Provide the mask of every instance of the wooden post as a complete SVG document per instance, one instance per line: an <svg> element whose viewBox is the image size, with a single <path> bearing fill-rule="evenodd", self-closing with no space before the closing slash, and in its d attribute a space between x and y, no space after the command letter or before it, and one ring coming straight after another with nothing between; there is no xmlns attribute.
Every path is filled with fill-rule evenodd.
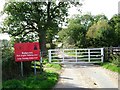
<svg viewBox="0 0 120 90"><path fill-rule="evenodd" d="M90 49L88 49L88 60L90 63Z"/></svg>
<svg viewBox="0 0 120 90"><path fill-rule="evenodd" d="M48 56L49 54L49 61L51 64L51 50L47 51L49 52Z"/></svg>
<svg viewBox="0 0 120 90"><path fill-rule="evenodd" d="M36 75L36 61L34 61L34 75Z"/></svg>
<svg viewBox="0 0 120 90"><path fill-rule="evenodd" d="M103 62L104 58L104 51L102 47L101 49L101 62Z"/></svg>
<svg viewBox="0 0 120 90"><path fill-rule="evenodd" d="M75 50L76 52L76 63L77 61L77 49Z"/></svg>
<svg viewBox="0 0 120 90"><path fill-rule="evenodd" d="M42 60L42 53L40 51L40 58L41 56L40 61L40 73L41 75L43 71Z"/></svg>
<svg viewBox="0 0 120 90"><path fill-rule="evenodd" d="M21 62L21 75L23 78L23 62Z"/></svg>

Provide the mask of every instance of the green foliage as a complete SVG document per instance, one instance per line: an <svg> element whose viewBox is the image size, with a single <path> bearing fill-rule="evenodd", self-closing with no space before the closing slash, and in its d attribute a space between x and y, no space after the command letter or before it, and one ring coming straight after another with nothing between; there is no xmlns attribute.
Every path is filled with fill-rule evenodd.
<svg viewBox="0 0 120 90"><path fill-rule="evenodd" d="M2 74L3 78L2 76L3 80L6 80L15 78L19 78L20 74L20 63L15 62L14 51L15 50L11 47L7 48L9 47L4 47L6 48L2 48ZM31 71L31 66L30 68L31 63L29 62L25 62L23 63L24 65L24 75L28 75Z"/></svg>
<svg viewBox="0 0 120 90"><path fill-rule="evenodd" d="M51 63L53 64L47 63L46 66L48 68L54 68L58 70L62 69L61 68L61 65L59 64L55 64Z"/></svg>
<svg viewBox="0 0 120 90"><path fill-rule="evenodd" d="M18 65L20 64L16 63L15 62L14 56L13 49L9 48L3 48L2 53L2 69L3 73L2 71L3 79L4 80L5 79L9 79L9 78L17 76L16 74L18 74L18 70L21 68L17 68L20 66ZM16 67L16 68L15 69L15 67ZM14 73L13 74L13 72L14 72Z"/></svg>
<svg viewBox="0 0 120 90"><path fill-rule="evenodd" d="M49 63L49 62L48 58L43 58L43 64L45 64Z"/></svg>
<svg viewBox="0 0 120 90"><path fill-rule="evenodd" d="M89 28L87 33L86 36L88 40L89 45L93 46L91 47L97 47L106 46L110 47L108 46L114 46L115 34L114 29L113 31L107 21L102 19L103 20L100 20Z"/></svg>
<svg viewBox="0 0 120 90"><path fill-rule="evenodd" d="M3 82L3 90L10 89L18 90L19 89L29 89L33 90L37 89L42 90L46 90L50 89L56 84L58 80L58 75L59 77L58 73L56 73L57 71L61 69L61 65L57 64L50 64L49 65L48 60L47 58L43 58L43 64L45 68L48 68L44 70L46 71L41 73L43 74L38 75L38 74L35 76L29 74L29 75L22 77L16 78L16 77L15 75L14 79L10 80L7 80ZM36 60L36 64L39 65L40 65L40 64L39 60L38 63ZM11 72L11 73L15 74L17 72ZM27 69L26 72L28 73ZM6 75L8 75L7 73Z"/></svg>
<svg viewBox="0 0 120 90"><path fill-rule="evenodd" d="M67 2L65 3L66 2L60 3L59 1L58 5L54 2L18 2L8 2L10 3L6 3L4 8L4 12L8 14L8 16L5 21L4 24L5 27L4 32L6 32L13 36L16 42L28 42L38 41L42 44L40 46L42 51L45 51L46 49L46 38L48 39L47 41L50 42L53 37L53 36L58 30L58 24L63 21L68 12L68 8L69 6ZM46 36L47 33L47 38ZM52 33L49 33L50 32Z"/></svg>
<svg viewBox="0 0 120 90"><path fill-rule="evenodd" d="M86 31L83 25L79 23L81 22L80 21L79 18L81 17L76 17L71 19L70 18L68 28L66 29L61 30L58 34L59 38L58 42L59 41L62 42L64 47L66 48L70 48L73 47L71 48L78 47L84 47L85 45L85 35Z"/></svg>
<svg viewBox="0 0 120 90"><path fill-rule="evenodd" d="M120 67L118 67L115 65L111 63L102 63L102 65L103 67L112 71L120 73Z"/></svg>
<svg viewBox="0 0 120 90"><path fill-rule="evenodd" d="M56 1L52 0L52 2L46 2L48 1L42 2L10 2L6 3L4 9L4 13L8 14L8 16L5 20L4 25L5 26L3 30L3 31L8 33L12 36L14 37L15 41L20 42L28 42L39 41L41 45L40 44L41 50L42 51L46 51L46 40L48 43L52 43L51 41L58 30L58 25L65 21L66 16L68 16L68 8L70 8L70 2L57 2L56 4ZM72 5L79 5L79 3L72 3Z"/></svg>
<svg viewBox="0 0 120 90"><path fill-rule="evenodd" d="M78 15L70 19L69 20L68 24L68 28L62 30L58 33L59 39L58 41L63 43L63 47L64 46L68 48L74 48L78 47L76 48L91 47L104 47L115 46L119 46L120 42L120 32L119 28L120 17L119 17L120 15L114 15L109 21L105 15L98 15L94 16L90 14L85 14L87 15L81 15L83 16Z"/></svg>
<svg viewBox="0 0 120 90"><path fill-rule="evenodd" d="M120 56L116 55L112 55L112 59L110 60L111 62L112 63L117 66L120 67Z"/></svg>
<svg viewBox="0 0 120 90"><path fill-rule="evenodd" d="M71 46L71 48L75 47L73 38L69 36L69 30L68 29L64 29L60 31L59 30L58 35L59 37L58 42L62 42L63 44L63 48L70 48Z"/></svg>
<svg viewBox="0 0 120 90"><path fill-rule="evenodd" d="M10 80L5 82L4 84L3 82L3 89L4 87L7 88L13 88L11 89L15 88L15 89L16 90L16 88L21 88L24 86L22 85L21 81L17 80L13 79L15 80Z"/></svg>
<svg viewBox="0 0 120 90"><path fill-rule="evenodd" d="M94 23L97 23L99 21L104 20L108 21L108 18L103 14L99 14L95 16L93 16L94 20Z"/></svg>
<svg viewBox="0 0 120 90"><path fill-rule="evenodd" d="M94 16L93 16L90 14L86 14L84 15L79 18L80 22L79 23L83 24L84 27L86 31L87 31L90 26L94 24Z"/></svg>
<svg viewBox="0 0 120 90"><path fill-rule="evenodd" d="M102 36L102 32L106 30L108 30L109 26L107 23L107 21L101 20L103 21L99 21L95 24L90 27L87 33L87 37L90 38L98 38Z"/></svg>
<svg viewBox="0 0 120 90"><path fill-rule="evenodd" d="M120 28L119 30L120 26L120 14L118 14L114 15L109 21L109 24L115 32L115 37L116 39L114 41L115 45L113 46L119 46L120 44Z"/></svg>
<svg viewBox="0 0 120 90"><path fill-rule="evenodd" d="M87 15L81 15L83 16L78 15L70 19L69 20L68 24L68 28L64 29L60 31L59 32L58 34L59 38L58 42L62 42L64 47L67 48L74 48L78 47L76 48L95 47L104 47L102 46L106 47L113 46L118 46L119 44L120 38L119 41L117 36L120 36L120 35L117 34L115 30L115 26L114 28L110 23L111 19L110 22L105 15L98 15L94 16L90 14L85 14ZM116 20L118 26L119 22L118 24L119 20L118 17L115 17L118 19L112 20L114 21ZM118 32L119 31L117 27Z"/></svg>
<svg viewBox="0 0 120 90"><path fill-rule="evenodd" d="M52 88L56 83L58 79L58 74L57 73L45 72L40 75L34 76L30 76L26 78L24 78L21 80L9 80L3 83L3 90L9 89L13 89L15 90L22 89L20 90L25 89L29 89L33 90L37 89L42 90L47 90Z"/></svg>

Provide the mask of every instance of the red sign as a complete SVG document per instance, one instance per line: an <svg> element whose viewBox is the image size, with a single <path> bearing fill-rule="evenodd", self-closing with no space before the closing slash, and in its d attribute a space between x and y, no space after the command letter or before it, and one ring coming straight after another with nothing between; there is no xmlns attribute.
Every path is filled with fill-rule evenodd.
<svg viewBox="0 0 120 90"><path fill-rule="evenodd" d="M15 61L18 62L29 61L40 60L40 54L39 43L38 42L34 42L32 43L17 43L14 45L15 53Z"/></svg>

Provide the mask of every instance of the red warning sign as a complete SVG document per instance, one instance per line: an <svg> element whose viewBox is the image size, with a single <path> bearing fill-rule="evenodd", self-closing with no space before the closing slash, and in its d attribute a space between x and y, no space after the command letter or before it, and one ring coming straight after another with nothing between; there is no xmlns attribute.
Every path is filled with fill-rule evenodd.
<svg viewBox="0 0 120 90"><path fill-rule="evenodd" d="M17 43L14 45L15 53L15 61L18 62L29 61L40 60L40 50L39 43L38 42L34 42L32 43Z"/></svg>

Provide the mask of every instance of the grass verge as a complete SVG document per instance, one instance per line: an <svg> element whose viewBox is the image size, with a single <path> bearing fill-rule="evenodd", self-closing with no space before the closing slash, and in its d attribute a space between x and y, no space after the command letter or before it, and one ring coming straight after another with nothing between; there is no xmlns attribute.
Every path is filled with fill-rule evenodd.
<svg viewBox="0 0 120 90"><path fill-rule="evenodd" d="M44 72L40 75L32 76L26 77L28 78L24 78L21 80L14 80L16 79L12 80L9 80L3 83L3 89L1 90L5 90L12 89L16 90L20 89L20 90L24 89L37 90L35 89L42 90L50 90L56 83L58 79L58 75L59 76L57 73L45 72Z"/></svg>
<svg viewBox="0 0 120 90"><path fill-rule="evenodd" d="M45 60L44 65L43 67L46 68L42 74L37 74L36 76L32 75L28 75L28 77L21 77L20 79L16 79L8 80L3 82L3 86L2 90L9 90L7 89L12 90L10 89L16 90L20 90L18 89L23 90L30 90L28 89L33 90L50 90L54 87L58 80L59 76L59 74L57 72L61 69L61 65L57 64L51 64L46 61L48 60ZM38 64L36 61L36 65L37 64L39 65L39 61Z"/></svg>
<svg viewBox="0 0 120 90"><path fill-rule="evenodd" d="M111 63L107 62L106 63L102 63L101 66L112 71L120 73L120 67L117 66Z"/></svg>

